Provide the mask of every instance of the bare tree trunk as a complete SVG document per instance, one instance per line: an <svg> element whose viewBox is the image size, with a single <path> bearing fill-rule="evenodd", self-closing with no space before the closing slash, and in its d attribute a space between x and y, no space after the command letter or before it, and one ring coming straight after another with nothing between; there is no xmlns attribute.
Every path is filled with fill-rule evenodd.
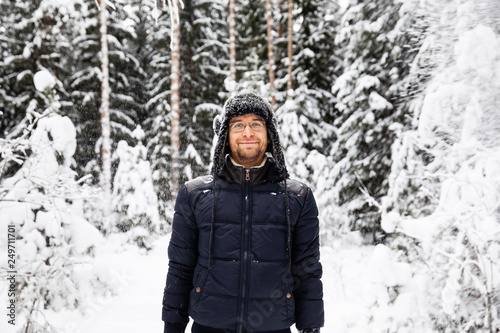
<svg viewBox="0 0 500 333"><path fill-rule="evenodd" d="M293 47L293 0L289 0L288 5L288 62L289 60L288 69L288 74L287 95L287 99L288 101L291 97L292 92L293 88L292 81L292 73L293 65L292 67Z"/></svg>
<svg viewBox="0 0 500 333"><path fill-rule="evenodd" d="M107 14L106 1L101 0L97 0L99 8L99 19L100 47L101 51L100 55L101 65L101 106L100 110L101 116L101 141L102 139L101 149L102 169L101 182L104 195L103 201L104 209L104 221L103 230L105 233L111 230L111 137L110 139L111 132L109 106L110 91L109 80L109 64L108 53L107 30Z"/></svg>
<svg viewBox="0 0 500 333"><path fill-rule="evenodd" d="M272 29L271 18L271 5L270 0L266 0L266 8L267 30L267 35L268 53L269 75L270 88L271 104L273 110L276 110L276 103L274 91L274 84L275 78L274 67L275 65L273 49Z"/></svg>
<svg viewBox="0 0 500 333"><path fill-rule="evenodd" d="M171 125L171 181L172 187L171 189L172 199L175 200L179 189L180 175L180 164L179 160L180 142L180 75L180 17L179 0L173 0L173 6L171 6L171 20L172 24L171 47Z"/></svg>
<svg viewBox="0 0 500 333"><path fill-rule="evenodd" d="M236 31L235 8L235 0L229 0L229 23L230 55L230 78L236 83L236 46L235 48L236 40Z"/></svg>

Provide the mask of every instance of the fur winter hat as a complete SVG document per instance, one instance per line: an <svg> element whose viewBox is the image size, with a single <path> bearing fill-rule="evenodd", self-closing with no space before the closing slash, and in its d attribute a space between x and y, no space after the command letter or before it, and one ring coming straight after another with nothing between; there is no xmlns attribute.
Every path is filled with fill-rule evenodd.
<svg viewBox="0 0 500 333"><path fill-rule="evenodd" d="M214 130L218 137L218 140L215 149L212 170L212 175L217 175L223 168L225 161L225 156L230 153L229 148L226 144L228 137L229 121L233 118L247 114L254 114L264 119L266 124L269 143L266 151L270 152L274 158L278 167L282 170L285 170L285 162L282 148L277 129L277 121L270 104L261 97L253 93L243 93L234 96L228 99L224 106L223 114L215 116L213 124Z"/></svg>

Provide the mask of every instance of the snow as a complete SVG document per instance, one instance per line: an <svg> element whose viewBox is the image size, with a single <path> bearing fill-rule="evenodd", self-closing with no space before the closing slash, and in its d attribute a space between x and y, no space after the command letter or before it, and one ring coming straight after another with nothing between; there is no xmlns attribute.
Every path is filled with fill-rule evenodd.
<svg viewBox="0 0 500 333"><path fill-rule="evenodd" d="M372 91L369 96L369 104L371 109L376 110L381 110L392 109L392 104L387 101L386 99L379 95L376 91Z"/></svg>
<svg viewBox="0 0 500 333"><path fill-rule="evenodd" d="M96 333L131 332L163 332L163 324L161 317L161 305L166 275L168 267L166 253L166 249L170 236L159 238L154 244L154 249L147 254L140 252L136 246L119 246L120 239L108 241L106 248L96 264L95 269L100 273L101 277L113 283L116 290L116 296L101 297L97 298L85 313L66 311L48 313L48 319L65 333L82 333L91 332Z"/></svg>
<svg viewBox="0 0 500 333"><path fill-rule="evenodd" d="M46 89L50 89L54 87L56 83L56 81L54 77L48 71L44 70L36 73L35 72L34 79L34 84L36 89L41 92L45 91Z"/></svg>
<svg viewBox="0 0 500 333"><path fill-rule="evenodd" d="M91 304L85 313L64 310L46 312L47 319L55 327L66 333L109 333L162 332L163 326L161 319L161 306L166 275L168 267L167 248L170 237L169 233L153 242L153 249L146 254L136 247L129 245L122 245L123 240L119 236L110 237L103 246L93 268L103 280L114 283L115 295L98 297ZM324 274L322 279L324 287L326 322L322 332L348 333L353 332L371 332L368 325L369 311L365 304L367 300L363 291L368 288L373 289L367 270L374 248L370 246L361 246L359 237L354 236L349 240L339 241L331 246L322 246L321 251ZM11 332L10 328L0 326L1 332ZM0 290L4 290L1 283ZM296 333L295 327L292 332Z"/></svg>

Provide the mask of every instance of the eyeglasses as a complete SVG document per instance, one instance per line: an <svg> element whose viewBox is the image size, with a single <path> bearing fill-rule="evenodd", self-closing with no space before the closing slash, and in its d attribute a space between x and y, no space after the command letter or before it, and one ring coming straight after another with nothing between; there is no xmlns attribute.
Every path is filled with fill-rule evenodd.
<svg viewBox="0 0 500 333"><path fill-rule="evenodd" d="M231 131L234 132L242 132L245 130L246 126L248 126L254 131L258 131L265 130L266 126L265 127L265 122L257 120L254 121L246 123L242 122L238 122L230 123L229 126Z"/></svg>

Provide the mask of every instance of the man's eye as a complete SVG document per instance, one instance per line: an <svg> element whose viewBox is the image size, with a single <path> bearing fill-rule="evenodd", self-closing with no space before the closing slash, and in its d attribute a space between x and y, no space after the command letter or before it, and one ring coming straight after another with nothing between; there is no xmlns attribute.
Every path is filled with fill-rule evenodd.
<svg viewBox="0 0 500 333"><path fill-rule="evenodd" d="M256 122L251 124L252 128L259 129L257 128L262 128L263 126L263 124L259 122Z"/></svg>
<svg viewBox="0 0 500 333"><path fill-rule="evenodd" d="M241 123L234 123L233 126L234 129L239 129L243 127L244 125Z"/></svg>

